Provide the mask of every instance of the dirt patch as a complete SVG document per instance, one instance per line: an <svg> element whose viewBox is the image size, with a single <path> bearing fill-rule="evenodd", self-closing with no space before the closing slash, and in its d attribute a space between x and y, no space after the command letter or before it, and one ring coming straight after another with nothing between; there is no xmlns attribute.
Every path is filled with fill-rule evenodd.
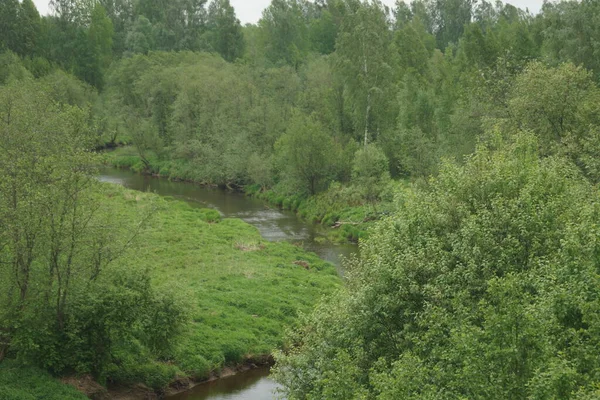
<svg viewBox="0 0 600 400"><path fill-rule="evenodd" d="M233 246L237 249L244 252L249 252L262 250L266 247L262 244L258 243L237 243Z"/></svg>
<svg viewBox="0 0 600 400"><path fill-rule="evenodd" d="M299 261L294 261L293 264L300 266L307 270L311 269L310 268L310 264L308 262L301 260L297 260Z"/></svg>
<svg viewBox="0 0 600 400"><path fill-rule="evenodd" d="M68 377L61 379L62 382L69 385L75 387L79 391L88 397L93 400L108 400L113 399L106 388L99 384L90 376L84 376L82 377Z"/></svg>
<svg viewBox="0 0 600 400"><path fill-rule="evenodd" d="M164 396L159 396L156 392L146 386L142 384L137 384L131 387L117 387L109 389L110 399L117 400L157 400Z"/></svg>

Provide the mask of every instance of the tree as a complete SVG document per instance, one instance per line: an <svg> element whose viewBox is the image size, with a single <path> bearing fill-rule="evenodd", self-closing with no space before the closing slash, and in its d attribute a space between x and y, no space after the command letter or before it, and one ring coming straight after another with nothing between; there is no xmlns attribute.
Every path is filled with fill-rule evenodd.
<svg viewBox="0 0 600 400"><path fill-rule="evenodd" d="M457 44L459 39L463 33L465 25L471 22L474 0L429 0L426 2L432 25L432 32L436 37L437 45L440 50L444 51L449 44Z"/></svg>
<svg viewBox="0 0 600 400"><path fill-rule="evenodd" d="M337 36L338 28L333 16L329 10L325 9L321 9L317 18L311 19L309 26L309 34L311 45L311 49L321 54L332 54L335 50L335 45Z"/></svg>
<svg viewBox="0 0 600 400"><path fill-rule="evenodd" d="M38 11L32 0L23 0L20 6L19 19L19 24L21 48L20 55L32 57L36 54L36 46L40 33L41 28L40 23L41 19Z"/></svg>
<svg viewBox="0 0 600 400"><path fill-rule="evenodd" d="M19 11L20 5L18 0L7 0L0 3L0 48L8 49L19 53L20 39L19 35L20 31L19 22Z"/></svg>
<svg viewBox="0 0 600 400"><path fill-rule="evenodd" d="M227 61L232 62L243 55L245 44L240 21L237 19L234 8L230 4L229 0L217 0L211 2L208 10L207 27L208 40L212 48L220 54Z"/></svg>
<svg viewBox="0 0 600 400"><path fill-rule="evenodd" d="M591 73L570 63L564 64L557 68L549 68L535 61L517 78L509 102L509 112L508 125L530 130L538 135L542 155L561 154L572 159L591 180L598 181L597 169L593 154L599 150L596 140L600 123L600 91L593 81Z"/></svg>
<svg viewBox="0 0 600 400"><path fill-rule="evenodd" d="M309 47L308 24L304 10L304 5L302 0L272 0L271 4L263 11L262 17L258 24L260 28L260 34L262 45L265 50L265 54L269 61L276 65L285 64L298 69L299 65L304 61Z"/></svg>
<svg viewBox="0 0 600 400"><path fill-rule="evenodd" d="M383 151L378 148L375 145L371 144L360 149L356 152L352 170L352 181L362 193L366 201L373 205L380 200L381 194L390 180L388 160Z"/></svg>
<svg viewBox="0 0 600 400"><path fill-rule="evenodd" d="M381 222L362 245L360 258L348 265L348 286L314 312L292 336L288 354L278 354L275 377L284 385L288 399L329 398L325 393L334 393L341 380L333 377L346 367L351 378L342 385L354 385L356 393L367 392L363 398L410 399L462 398L467 392L469 397L490 399L573 398L597 390L600 361L589 357L600 340L594 333L599 327L597 294L598 240L595 226L599 223L597 192L568 161L555 157L540 159L534 134L521 134L504 143L496 134L490 147L482 147L462 166L447 163L429 185L400 193L397 213Z"/></svg>
<svg viewBox="0 0 600 400"><path fill-rule="evenodd" d="M580 65L594 72L597 81L600 76L600 63L597 56L598 46L600 42L600 29L597 22L600 15L600 5L594 1L587 0L582 2L570 1L559 2L555 4L549 2L544 4L540 21L542 31L541 35L543 39L542 52L556 62L572 61L575 65Z"/></svg>
<svg viewBox="0 0 600 400"><path fill-rule="evenodd" d="M313 195L326 188L332 176L332 154L335 150L335 146L330 136L326 133L321 124L312 117L307 117L297 113L289 122L287 132L275 143L275 152L276 162L280 169L282 182L292 191L297 190Z"/></svg>
<svg viewBox="0 0 600 400"><path fill-rule="evenodd" d="M106 70L110 65L113 53L113 37L114 31L112 22L109 18L103 6L98 3L93 9L91 17L91 23L88 31L88 35L92 48L94 49L102 70Z"/></svg>
<svg viewBox="0 0 600 400"><path fill-rule="evenodd" d="M154 44L152 32L152 26L149 20L140 14L126 37L125 46L128 51L135 53L147 54L150 50L154 49Z"/></svg>
<svg viewBox="0 0 600 400"><path fill-rule="evenodd" d="M83 49L80 54L87 56L82 57L80 62L85 65L79 69L79 76L83 76L85 81L100 89L101 89L104 83L104 74L110 65L113 53L112 49L113 41L113 26L111 21L108 17L104 8L98 2L92 12L90 25L87 31L87 44L82 44Z"/></svg>
<svg viewBox="0 0 600 400"><path fill-rule="evenodd" d="M157 355L169 345L154 329L151 315L176 315L174 324L179 327L182 315L171 299L157 293L150 283L147 271L128 271L113 264L122 255L141 228L152 210L142 210L134 217L122 215L114 220L116 210L106 206L106 199L111 189L96 180L97 156L90 150L96 143L86 110L58 102L49 95L44 84L31 80L11 83L0 88L0 223L3 228L0 234L0 362L8 352L17 358L55 373L73 372L93 375L99 380L105 379L107 370L142 348ZM140 347L135 351L123 343L139 343Z"/></svg>
<svg viewBox="0 0 600 400"><path fill-rule="evenodd" d="M352 107L356 132L362 132L364 146L368 144L373 132L384 129L385 125L386 101L393 96L386 96L387 90L391 90L392 74L389 60L391 36L383 7L379 1L362 4L347 14L340 28L336 45L336 56L335 60L336 72L343 77L344 81Z"/></svg>

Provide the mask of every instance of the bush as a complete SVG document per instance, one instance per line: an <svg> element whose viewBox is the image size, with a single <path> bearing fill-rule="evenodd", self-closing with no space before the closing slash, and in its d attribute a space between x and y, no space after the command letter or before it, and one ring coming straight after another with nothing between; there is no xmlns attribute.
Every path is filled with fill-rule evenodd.
<svg viewBox="0 0 600 400"><path fill-rule="evenodd" d="M201 214L201 219L207 222L212 223L218 222L221 221L222 217L218 210L211 209L202 209L198 212Z"/></svg>
<svg viewBox="0 0 600 400"><path fill-rule="evenodd" d="M35 368L21 365L15 362L4 361L0 363L0 399L5 400L83 400L88 398L72 387L64 384L55 379L46 372Z"/></svg>

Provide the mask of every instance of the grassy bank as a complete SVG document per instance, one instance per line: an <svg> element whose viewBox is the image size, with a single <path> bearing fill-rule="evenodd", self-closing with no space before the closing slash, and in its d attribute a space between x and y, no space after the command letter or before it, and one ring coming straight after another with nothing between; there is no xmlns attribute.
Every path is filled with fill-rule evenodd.
<svg viewBox="0 0 600 400"><path fill-rule="evenodd" d="M122 381L144 381L156 388L177 375L190 376L197 379L207 378L211 372L256 357L270 354L272 350L282 345L282 334L286 328L294 323L299 312L308 312L323 295L329 293L341 283L335 268L301 249L288 243L272 243L263 241L257 229L237 219L220 219L216 211L197 209L185 203L115 187L115 195L110 200L118 209L128 209L133 213L145 203L154 202L158 208L133 248L119 262L126 266L151 268L154 283L171 289L185 302L189 322L172 352L166 359L167 363L148 363L140 366L139 360L132 360L132 366L123 370L124 376L115 376Z"/></svg>
<svg viewBox="0 0 600 400"><path fill-rule="evenodd" d="M402 187L405 183L392 181L386 189L383 196L384 200L376 203L365 202L356 188L335 183L326 191L313 196L306 196L290 195L276 189L263 190L259 185L250 185L243 188L246 194L257 197L275 206L292 211L308 222L321 224L332 229L328 231L328 238L333 242L356 241L366 237L368 228L383 215L390 213L394 208L392 193ZM138 173L149 173L171 179L201 183L205 183L196 175L194 166L184 161L178 160L164 161L150 153L147 158L149 166L143 162L135 149L131 147L124 147L105 154L105 162L109 165L119 168L126 168Z"/></svg>
<svg viewBox="0 0 600 400"><path fill-rule="evenodd" d="M222 219L216 210L194 208L186 203L148 193L135 192L116 185L107 184L106 204L115 210L114 216L124 223L136 219L142 209L153 209L152 214L135 240L113 268L148 268L154 284L164 293L172 293L187 322L170 351L159 354L135 350L141 348L134 343L122 343L117 348L116 361L106 372L106 383L125 385L141 383L159 391L176 379L189 378L200 380L210 377L225 367L234 367L247 361L265 359L277 348L282 346L284 331L296 322L298 314L309 312L319 300L342 284L335 267L289 243L274 243L263 241L257 229L239 219ZM0 399L74 399L81 398L41 372L22 370L27 379L20 383L10 377L21 375L4 362L0 371ZM56 397L45 397L39 394L47 382L55 393L67 393ZM10 386L2 387L3 381L12 382Z"/></svg>
<svg viewBox="0 0 600 400"><path fill-rule="evenodd" d="M35 368L23 367L13 362L5 361L0 364L0 399L5 400L33 400L37 399L52 400L83 400L88 398L70 386L63 384L45 372Z"/></svg>

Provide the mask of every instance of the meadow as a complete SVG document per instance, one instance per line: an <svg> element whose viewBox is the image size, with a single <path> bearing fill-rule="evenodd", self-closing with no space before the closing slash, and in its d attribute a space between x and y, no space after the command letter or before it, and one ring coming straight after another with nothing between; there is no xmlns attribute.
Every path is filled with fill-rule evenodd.
<svg viewBox="0 0 600 400"><path fill-rule="evenodd" d="M184 307L186 323L171 353L163 357L162 363L139 364L139 360L131 360L133 364L118 371L127 371L128 376L117 376L120 381L142 381L158 389L176 376L189 376L195 379L207 379L212 372L250 360L261 360L270 355L273 350L282 346L284 331L295 323L299 314L309 312L320 299L341 284L335 268L315 255L289 243L264 241L256 228L238 219L222 219L216 210L196 209L183 202L146 193L135 192L115 186L109 200L116 208L133 213L151 203L155 210L129 251L118 262L120 266L128 268L149 268L155 285L173 294L178 302Z"/></svg>
<svg viewBox="0 0 600 400"><path fill-rule="evenodd" d="M169 349L158 353L134 340L114 345L113 361L106 369L100 382L109 386L143 384L160 393L173 381L190 379L198 381L217 376L224 369L254 363L269 363L273 351L283 346L284 333L295 324L300 313L310 313L316 303L342 283L334 266L292 244L281 242L268 242L262 239L256 228L238 219L223 219L216 210L194 208L183 202L149 193L136 192L108 183L104 184L105 206L113 211L113 217L132 229L136 226L133 222L143 220L143 225L124 253L110 267L110 271L147 271L152 284L168 306L161 308L163 315L153 318L165 324L154 329L176 337L164 338L172 343ZM14 400L42 398L52 400L82 398L79 393L62 384L46 373L12 361L1 363L0 398ZM179 328L173 330L170 321Z"/></svg>

